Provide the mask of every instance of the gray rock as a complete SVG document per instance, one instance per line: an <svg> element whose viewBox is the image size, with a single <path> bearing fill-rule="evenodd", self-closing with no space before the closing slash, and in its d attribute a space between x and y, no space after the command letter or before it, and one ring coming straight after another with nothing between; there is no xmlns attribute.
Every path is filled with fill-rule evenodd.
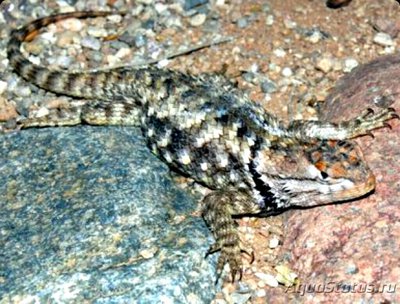
<svg viewBox="0 0 400 304"><path fill-rule="evenodd" d="M247 18L246 17L242 17L238 19L237 22L238 27L242 29L247 27L249 24L249 22Z"/></svg>
<svg viewBox="0 0 400 304"><path fill-rule="evenodd" d="M66 0L67 3L72 6L76 4L78 0Z"/></svg>
<svg viewBox="0 0 400 304"><path fill-rule="evenodd" d="M139 48L145 45L147 41L147 37L143 35L139 34L133 37L133 38L135 46Z"/></svg>
<svg viewBox="0 0 400 304"><path fill-rule="evenodd" d="M210 1L206 0L185 0L184 2L183 9L187 11L196 8L198 6L204 5L208 3Z"/></svg>
<svg viewBox="0 0 400 304"><path fill-rule="evenodd" d="M277 86L274 82L269 80L266 80L261 82L261 89L263 93L273 93L277 91Z"/></svg>
<svg viewBox="0 0 400 304"><path fill-rule="evenodd" d="M215 293L215 254L204 260L204 256L212 240L202 218L191 215L197 206L196 199L177 187L169 177L168 167L149 152L137 128L115 128L81 126L72 128L32 129L0 136L0 295L0 302L5 299L65 303L209 303Z"/></svg>
<svg viewBox="0 0 400 304"><path fill-rule="evenodd" d="M82 46L86 47L90 49L96 50L98 51L101 47L101 41L96 38L89 36L85 37L83 37L81 42Z"/></svg>
<svg viewBox="0 0 400 304"><path fill-rule="evenodd" d="M154 29L156 23L154 19L149 19L147 20L142 23L142 27L145 29L152 30Z"/></svg>
<svg viewBox="0 0 400 304"><path fill-rule="evenodd" d="M395 45L395 42L389 34L381 32L377 33L376 33L373 39L373 42L379 45L384 46L391 46Z"/></svg>

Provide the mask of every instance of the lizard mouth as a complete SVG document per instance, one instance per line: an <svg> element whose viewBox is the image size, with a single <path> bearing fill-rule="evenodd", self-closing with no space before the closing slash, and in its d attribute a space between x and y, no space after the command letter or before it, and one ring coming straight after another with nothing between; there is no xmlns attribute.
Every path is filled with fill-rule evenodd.
<svg viewBox="0 0 400 304"><path fill-rule="evenodd" d="M335 200L338 201L348 200L362 196L370 192L375 189L376 184L376 180L375 177L372 172L370 172L366 179L362 182L360 182L347 189L343 189L342 191L337 192L334 196Z"/></svg>

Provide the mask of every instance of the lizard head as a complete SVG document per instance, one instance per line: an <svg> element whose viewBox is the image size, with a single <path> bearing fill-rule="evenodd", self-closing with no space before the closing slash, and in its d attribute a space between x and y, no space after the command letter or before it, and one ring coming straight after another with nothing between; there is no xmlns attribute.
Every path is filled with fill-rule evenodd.
<svg viewBox="0 0 400 304"><path fill-rule="evenodd" d="M255 189L263 199L265 204L274 203L279 208L293 206L311 206L340 201L346 201L360 197L372 191L375 187L375 178L372 172L368 167L359 146L349 141L324 140L312 143L301 144L292 142L281 143L277 146L259 150L253 162L253 179L256 185Z"/></svg>

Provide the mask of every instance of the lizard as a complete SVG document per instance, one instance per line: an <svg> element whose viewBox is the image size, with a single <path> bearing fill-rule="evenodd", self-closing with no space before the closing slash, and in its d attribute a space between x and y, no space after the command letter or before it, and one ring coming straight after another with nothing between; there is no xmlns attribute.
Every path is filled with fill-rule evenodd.
<svg viewBox="0 0 400 304"><path fill-rule="evenodd" d="M207 254L220 251L216 268L219 277L227 263L233 280L242 277L242 253L247 253L239 238L234 216L266 215L296 206L307 207L354 200L373 191L376 184L374 174L367 165L360 147L349 139L365 135L372 135L371 130L389 126L388 121L399 117L393 108L386 108L375 111L366 109L353 119L337 123L307 120L295 120L287 125L254 101L234 83L221 75L211 74L202 74L195 76L174 70L152 66L138 67L123 67L106 70L82 71L69 71L49 68L35 64L26 58L21 51L22 44L34 38L40 29L52 23L69 18L102 17L119 13L99 11L61 13L38 19L11 32L7 50L9 62L14 71L27 81L52 93L88 100L73 118L67 113L36 118L22 119L19 123L20 128L59 126L70 126L78 124L136 126L140 127L149 149L172 169L206 187L210 190L201 201L202 214L215 239Z"/></svg>

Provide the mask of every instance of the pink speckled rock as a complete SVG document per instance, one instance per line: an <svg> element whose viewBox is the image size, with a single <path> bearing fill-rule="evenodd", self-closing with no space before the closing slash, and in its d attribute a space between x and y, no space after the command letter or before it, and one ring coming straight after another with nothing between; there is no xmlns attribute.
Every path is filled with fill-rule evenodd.
<svg viewBox="0 0 400 304"><path fill-rule="evenodd" d="M348 287L343 292L307 293L303 296L296 294L295 302L322 303L400 303L400 150L400 124L397 119L390 122L393 128L374 131L375 139L367 136L357 139L364 152L366 160L376 176L377 186L373 194L365 198L351 202L321 207L303 211L294 210L289 213L286 228L287 233L282 252L291 253L288 259L292 269L297 272L302 284L326 284L325 288L332 289L339 283ZM396 108L400 113L400 56L385 56L371 63L361 66L341 80L328 98L321 111L323 120L338 121L355 117L368 107L389 106ZM371 292L372 284L377 287L387 283L386 292ZM356 292L349 292L349 287L356 285ZM368 292L361 292L366 288Z"/></svg>

